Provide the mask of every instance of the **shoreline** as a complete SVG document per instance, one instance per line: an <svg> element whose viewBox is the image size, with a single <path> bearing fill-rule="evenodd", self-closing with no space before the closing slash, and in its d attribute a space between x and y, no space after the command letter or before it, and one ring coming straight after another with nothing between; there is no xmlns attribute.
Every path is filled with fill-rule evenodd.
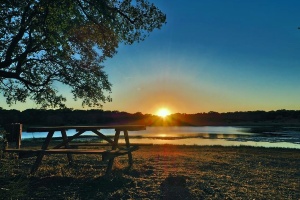
<svg viewBox="0 0 300 200"><path fill-rule="evenodd" d="M251 140L247 140L247 138L233 139L235 138L213 138L215 139L190 136L186 137L160 137L162 138L156 137L151 137L131 136L130 139L131 143L140 144L166 145L189 146L213 146L236 147L243 147L268 148L291 149L300 149L300 144L296 142L286 141L287 142L281 141L276 141L271 138L268 140L265 139L263 140L252 138ZM22 141L21 147L32 146L32 145L40 147L45 138L23 138ZM80 138L74 140L74 142L79 143L101 143L104 141L100 140L98 136L89 135L85 135ZM54 137L51 143L56 143L61 140L61 137ZM125 143L123 136L120 136L120 143ZM113 136L107 136L112 139L113 139Z"/></svg>

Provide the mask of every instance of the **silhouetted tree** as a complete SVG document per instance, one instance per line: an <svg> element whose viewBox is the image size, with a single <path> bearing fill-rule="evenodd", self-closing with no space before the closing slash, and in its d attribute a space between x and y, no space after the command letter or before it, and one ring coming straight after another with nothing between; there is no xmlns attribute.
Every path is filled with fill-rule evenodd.
<svg viewBox="0 0 300 200"><path fill-rule="evenodd" d="M111 86L101 64L105 59L114 55L119 43L131 44L142 40L152 31L156 28L160 28L165 23L166 17L157 7L146 0L2 0L0 4L0 90L9 105L18 101L25 102L29 97L42 107L64 107L65 98L59 94L53 85L56 81L60 82L71 87L71 91L75 99L81 99L83 105L92 106L101 106L101 102L111 101L109 94L111 90Z"/></svg>

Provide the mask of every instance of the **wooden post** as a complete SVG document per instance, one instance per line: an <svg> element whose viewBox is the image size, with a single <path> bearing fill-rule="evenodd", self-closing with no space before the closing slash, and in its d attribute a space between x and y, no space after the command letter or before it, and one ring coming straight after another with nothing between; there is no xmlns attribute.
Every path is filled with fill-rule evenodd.
<svg viewBox="0 0 300 200"><path fill-rule="evenodd" d="M37 156L36 160L32 168L30 173L33 174L37 171L43 158L44 154L43 152L39 152ZM49 131L49 133L47 135L46 139L43 144L41 150L45 150L47 149L52 138L54 133L54 131Z"/></svg>
<svg viewBox="0 0 300 200"><path fill-rule="evenodd" d="M127 149L128 148L129 149L130 148L130 144L129 140L128 131L126 130L124 130L124 135ZM133 163L132 154L130 150L128 153L128 158L129 166L131 167Z"/></svg>
<svg viewBox="0 0 300 200"><path fill-rule="evenodd" d="M16 149L20 149L21 144L22 130L22 124L18 123L11 123L13 124L8 124L4 126L4 127L7 133L8 132L5 137L6 137L8 143L11 142L15 142L16 148Z"/></svg>
<svg viewBox="0 0 300 200"><path fill-rule="evenodd" d="M120 130L116 130L115 136L114 137L114 141L112 146L112 150L116 150L118 145L118 142L120 134ZM113 157L109 160L105 176L109 176L111 172L113 165L114 161L114 157Z"/></svg>
<svg viewBox="0 0 300 200"><path fill-rule="evenodd" d="M62 137L63 141L65 144L65 148L70 148L67 135L65 130L61 130ZM67 156L69 163L70 166L73 162L72 154L68 153L67 152Z"/></svg>

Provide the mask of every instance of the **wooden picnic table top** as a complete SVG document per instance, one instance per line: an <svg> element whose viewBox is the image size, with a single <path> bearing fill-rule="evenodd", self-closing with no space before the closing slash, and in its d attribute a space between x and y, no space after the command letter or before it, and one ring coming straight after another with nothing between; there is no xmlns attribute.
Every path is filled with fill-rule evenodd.
<svg viewBox="0 0 300 200"><path fill-rule="evenodd" d="M29 127L27 128L27 132L43 132L56 131L60 131L64 130L73 129L84 131L94 130L105 129L113 129L121 131L135 131L146 130L146 126L140 125L101 125L97 126L56 126L38 127Z"/></svg>

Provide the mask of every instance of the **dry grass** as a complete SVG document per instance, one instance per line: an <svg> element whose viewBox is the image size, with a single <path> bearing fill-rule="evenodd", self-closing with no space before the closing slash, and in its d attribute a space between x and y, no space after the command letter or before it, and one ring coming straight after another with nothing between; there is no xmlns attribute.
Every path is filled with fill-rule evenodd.
<svg viewBox="0 0 300 200"><path fill-rule="evenodd" d="M116 159L112 176L108 178L103 177L105 170L100 164L101 160L100 156L88 155L74 155L75 165L69 166L65 155L52 155L44 157L42 166L34 176L28 175L35 158L18 160L12 157L1 160L0 189L0 198L7 197L6 199L17 199L21 197L25 199L300 199L300 184L300 151L291 149L274 149L246 147L221 147L217 146L211 147L188 146L156 145L142 147L137 151L133 153L134 164L131 169L126 169L127 163L126 156Z"/></svg>

